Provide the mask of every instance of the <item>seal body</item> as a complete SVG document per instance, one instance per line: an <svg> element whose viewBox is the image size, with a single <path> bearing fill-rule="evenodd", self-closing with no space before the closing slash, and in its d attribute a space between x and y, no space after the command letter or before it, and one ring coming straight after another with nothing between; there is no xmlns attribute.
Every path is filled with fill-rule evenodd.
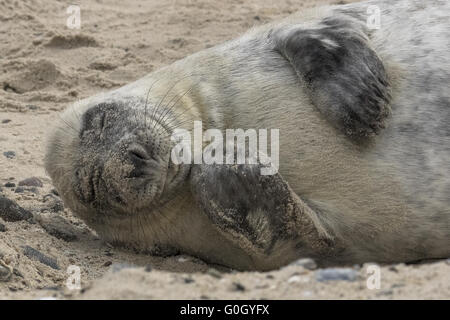
<svg viewBox="0 0 450 320"><path fill-rule="evenodd" d="M448 88L450 77L450 4L445 1L404 1L374 1L327 7L304 14L295 14L283 20L251 30L240 38L190 56L117 90L86 99L69 108L62 116L63 121L51 136L46 157L46 168L66 204L79 215L107 241L154 254L188 253L212 262L236 268L265 270L279 267L299 257L310 256L323 265L371 262L398 262L449 257L450 253L450 95ZM272 177L260 177L247 167L170 166L170 132L177 127L191 129L195 120L202 121L204 128L280 129L279 173ZM367 28L369 6L380 8L381 24L379 29Z"/></svg>

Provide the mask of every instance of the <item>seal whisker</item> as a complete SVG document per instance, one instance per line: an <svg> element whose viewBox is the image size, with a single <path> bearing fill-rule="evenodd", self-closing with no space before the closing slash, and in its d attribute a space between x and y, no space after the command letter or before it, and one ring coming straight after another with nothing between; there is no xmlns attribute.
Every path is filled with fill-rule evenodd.
<svg viewBox="0 0 450 320"><path fill-rule="evenodd" d="M190 121L194 121L191 119L186 119L183 121L177 122L176 124L174 123L172 127L172 125L169 125L173 123L174 122L168 122L170 123L166 124L167 128L170 130L176 129L175 125L179 126L189 122ZM243 114L243 112L240 112L230 117L230 119L233 119ZM178 114L178 116L184 114L182 113L180 114Z"/></svg>
<svg viewBox="0 0 450 320"><path fill-rule="evenodd" d="M58 116L63 123L69 128L74 131L74 133L78 134L78 130L76 130L76 128L70 124L69 123L68 121L67 121L63 118L62 117L59 113Z"/></svg>
<svg viewBox="0 0 450 320"><path fill-rule="evenodd" d="M190 74L189 74L178 79L166 92L163 97L157 105L153 111L151 119L154 120L163 102L168 95L174 88L174 87L178 84L183 80L189 77L191 77L194 75ZM154 128L158 122L159 121L154 121L154 123L153 130ZM158 118L159 120L159 117Z"/></svg>
<svg viewBox="0 0 450 320"><path fill-rule="evenodd" d="M153 87L160 79L156 79L151 85L148 90L147 93L144 108L144 123L146 130L147 128L147 111L148 101L149 95ZM148 134L146 131L147 138L148 140ZM136 116L136 120L137 122L137 118Z"/></svg>
<svg viewBox="0 0 450 320"><path fill-rule="evenodd" d="M161 138L164 139L165 139L173 135L175 129L177 129L178 128L174 126L172 127L167 127L167 128L169 131L170 132L166 135ZM186 119L186 120L176 124L178 125L176 126L184 125L182 124L187 123L193 120L191 119ZM192 129L184 129L189 132L188 133L192 135Z"/></svg>
<svg viewBox="0 0 450 320"><path fill-rule="evenodd" d="M138 214L137 215L137 222L141 230L142 230L142 234L144 239L146 238L146 234L145 230L144 225L142 222L142 215ZM151 230L152 232L153 234L153 230Z"/></svg>
<svg viewBox="0 0 450 320"><path fill-rule="evenodd" d="M200 81L199 81L195 83L181 95L177 97L179 98L168 108L163 112L161 117L159 119L158 117L158 122L162 123L173 109L185 95L189 93L194 87L200 83ZM172 98L167 105L167 106L172 102L173 98ZM173 96L176 97L178 96Z"/></svg>
<svg viewBox="0 0 450 320"><path fill-rule="evenodd" d="M81 118L77 111L75 107L72 107L72 111L75 116L80 123L81 119Z"/></svg>
<svg viewBox="0 0 450 320"><path fill-rule="evenodd" d="M177 113L177 117L173 117L175 118L164 125L168 126L172 124L178 125L179 126L181 122L175 123L176 120L179 120L177 118L185 114L186 112L191 110L194 106L192 106L186 109L182 112L178 114ZM192 119L187 119L188 122L190 120L193 121Z"/></svg>

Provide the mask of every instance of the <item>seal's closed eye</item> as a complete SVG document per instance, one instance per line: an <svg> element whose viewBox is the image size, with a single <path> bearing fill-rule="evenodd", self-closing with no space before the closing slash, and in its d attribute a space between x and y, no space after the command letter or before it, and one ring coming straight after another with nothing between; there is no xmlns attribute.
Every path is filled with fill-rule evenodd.
<svg viewBox="0 0 450 320"><path fill-rule="evenodd" d="M82 124L80 132L80 136L82 136L84 132L92 130L97 133L101 133L104 130L108 123L108 114L113 114L117 113L120 106L116 103L100 103L88 109L83 115L81 120Z"/></svg>
<svg viewBox="0 0 450 320"><path fill-rule="evenodd" d="M279 30L273 34L276 50L290 62L298 75L305 83L312 101L317 108L337 127L349 136L364 137L376 134L384 127L384 122L390 112L388 104L390 99L388 79L383 64L375 52L370 46L366 28L361 21L345 16L325 18L317 29L303 29L299 27L287 30Z"/></svg>

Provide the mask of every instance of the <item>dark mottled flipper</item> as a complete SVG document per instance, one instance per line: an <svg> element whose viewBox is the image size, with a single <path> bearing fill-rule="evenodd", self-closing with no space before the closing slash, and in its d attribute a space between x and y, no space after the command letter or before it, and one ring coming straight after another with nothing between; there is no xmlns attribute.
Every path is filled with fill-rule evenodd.
<svg viewBox="0 0 450 320"><path fill-rule="evenodd" d="M298 27L293 27L274 31L271 36L275 44L275 49L291 63L296 72L306 85L313 103L333 124L349 136L360 137L370 136L378 133L384 126L384 122L390 111L388 103L390 99L388 79L382 62L374 50L370 47L367 28L362 20L345 15L337 15L336 17L324 19L317 28L309 29Z"/></svg>
<svg viewBox="0 0 450 320"><path fill-rule="evenodd" d="M301 248L304 255L313 255L315 249L320 250L321 243L327 237L326 233L322 228L314 212L302 202L298 196L294 193L279 173L272 175L260 175L261 165L197 165L192 168L191 181L191 187L196 201L220 232L227 238L251 254L260 254L267 255L292 239L293 247Z"/></svg>

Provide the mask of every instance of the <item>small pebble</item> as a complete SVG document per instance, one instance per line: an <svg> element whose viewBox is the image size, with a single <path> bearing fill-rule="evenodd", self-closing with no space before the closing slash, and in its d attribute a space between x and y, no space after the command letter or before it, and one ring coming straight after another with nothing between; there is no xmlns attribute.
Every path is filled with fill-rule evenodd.
<svg viewBox="0 0 450 320"><path fill-rule="evenodd" d="M28 220L32 218L33 217L32 213L25 209L21 207L14 201L2 196L0 196L0 217L4 220L8 222L14 222L24 220Z"/></svg>
<svg viewBox="0 0 450 320"><path fill-rule="evenodd" d="M303 259L299 259L290 264L291 265L297 266L301 266L309 270L313 270L317 269L317 265L315 261L313 259L309 258L301 258Z"/></svg>
<svg viewBox="0 0 450 320"><path fill-rule="evenodd" d="M238 291L242 292L246 290L246 289L241 283L237 282L233 282L231 286L231 290L234 291Z"/></svg>
<svg viewBox="0 0 450 320"><path fill-rule="evenodd" d="M42 182L39 178L35 177L32 177L19 181L18 185L21 186L39 187L43 187L43 183Z"/></svg>
<svg viewBox="0 0 450 320"><path fill-rule="evenodd" d="M222 274L216 269L212 268L210 268L205 272L208 274L213 277L218 279L222 278Z"/></svg>
<svg viewBox="0 0 450 320"><path fill-rule="evenodd" d="M0 224L0 232L6 232L7 230L5 225L1 223Z"/></svg>
<svg viewBox="0 0 450 320"><path fill-rule="evenodd" d="M377 296L388 295L392 295L393 293L393 291L391 290L382 290L384 291L379 291L381 292L377 293Z"/></svg>
<svg viewBox="0 0 450 320"><path fill-rule="evenodd" d="M341 280L346 281L355 281L358 277L358 272L352 269L348 268L330 268L326 269L322 269L317 271L316 274L316 280L320 282L329 281Z"/></svg>
<svg viewBox="0 0 450 320"><path fill-rule="evenodd" d="M184 257L181 257L177 259L179 261L177 262L183 263L188 261L190 260Z"/></svg>
<svg viewBox="0 0 450 320"><path fill-rule="evenodd" d="M10 280L12 274L11 270L4 266L0 265L0 281L1 281L5 282Z"/></svg>
<svg viewBox="0 0 450 320"><path fill-rule="evenodd" d="M304 291L303 290L302 295L303 297L308 298L312 296L313 294L313 292L308 290Z"/></svg>
<svg viewBox="0 0 450 320"><path fill-rule="evenodd" d="M17 187L15 190L15 193L24 193L25 192L25 188L21 187Z"/></svg>
<svg viewBox="0 0 450 320"><path fill-rule="evenodd" d="M288 283L293 283L300 282L301 279L300 276L294 275L296 276L293 276L288 279Z"/></svg>
<svg viewBox="0 0 450 320"><path fill-rule="evenodd" d="M58 197L51 193L44 196L43 200L46 205L45 207L40 210L43 211L44 211L48 209L49 211L54 212L59 212L64 210L64 205L62 200Z"/></svg>
<svg viewBox="0 0 450 320"><path fill-rule="evenodd" d="M39 261L39 262L44 264L56 270L59 270L60 268L58 264L56 259L52 258L29 246L25 246L24 245L23 250L24 255L33 260Z"/></svg>
<svg viewBox="0 0 450 320"><path fill-rule="evenodd" d="M53 215L49 216L37 216L36 220L43 228L49 234L59 239L61 239L67 242L70 242L78 240L77 232L75 228L61 216L57 215Z"/></svg>
<svg viewBox="0 0 450 320"><path fill-rule="evenodd" d="M387 269L393 272L398 273L399 271L395 266L391 266Z"/></svg>
<svg viewBox="0 0 450 320"><path fill-rule="evenodd" d="M105 267L107 267L113 264L112 263L111 261L106 261L103 265Z"/></svg>
<svg viewBox="0 0 450 320"><path fill-rule="evenodd" d="M4 124L11 122L13 120L7 119L3 119L2 122Z"/></svg>
<svg viewBox="0 0 450 320"><path fill-rule="evenodd" d="M4 186L9 188L13 188L17 185L16 184L12 182L8 182L4 184Z"/></svg>
<svg viewBox="0 0 450 320"><path fill-rule="evenodd" d="M3 154L6 158L11 159L15 157L16 155L17 154L13 151L5 151L7 152L3 152Z"/></svg>
<svg viewBox="0 0 450 320"><path fill-rule="evenodd" d="M144 271L147 272L151 272L153 269L151 265L146 265Z"/></svg>
<svg viewBox="0 0 450 320"><path fill-rule="evenodd" d="M39 190L35 187L32 187L27 190L37 195L39 194Z"/></svg>
<svg viewBox="0 0 450 320"><path fill-rule="evenodd" d="M125 269L136 268L137 268L137 266L127 263L115 263L111 265L110 270L114 273L118 272Z"/></svg>
<svg viewBox="0 0 450 320"><path fill-rule="evenodd" d="M446 264L449 265L450 265L450 258L446 260Z"/></svg>
<svg viewBox="0 0 450 320"><path fill-rule="evenodd" d="M187 284L195 282L196 281L192 278L190 277L186 277L182 279L185 281L183 282Z"/></svg>
<svg viewBox="0 0 450 320"><path fill-rule="evenodd" d="M23 274L18 269L14 268L13 270L13 274L22 278L24 278Z"/></svg>

